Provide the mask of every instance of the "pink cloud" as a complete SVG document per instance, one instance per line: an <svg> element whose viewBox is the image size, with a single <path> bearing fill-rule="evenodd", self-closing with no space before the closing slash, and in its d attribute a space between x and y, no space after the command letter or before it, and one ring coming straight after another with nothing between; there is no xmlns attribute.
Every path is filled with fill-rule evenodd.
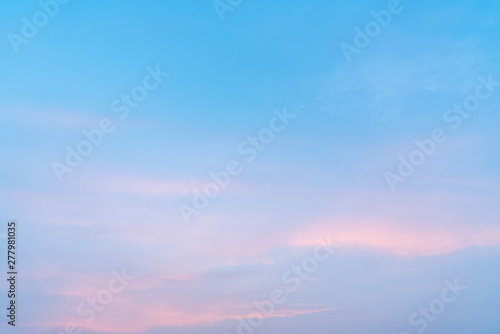
<svg viewBox="0 0 500 334"><path fill-rule="evenodd" d="M500 246L500 228L489 229L462 224L443 226L439 226L430 224L410 225L403 222L391 221L383 219L366 218L357 220L347 219L334 219L330 221L317 223L302 229L290 237L289 241L291 246L313 246L318 244L318 239L330 236L334 242L341 244L343 248L358 249L368 249L403 256L429 256L449 253L464 248L472 246Z"/></svg>

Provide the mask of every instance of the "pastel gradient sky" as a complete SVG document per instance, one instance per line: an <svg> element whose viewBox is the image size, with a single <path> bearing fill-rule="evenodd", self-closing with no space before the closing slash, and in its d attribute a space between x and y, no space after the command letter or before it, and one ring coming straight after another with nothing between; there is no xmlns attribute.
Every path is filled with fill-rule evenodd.
<svg viewBox="0 0 500 334"><path fill-rule="evenodd" d="M244 0L220 19L211 0L119 1L73 0L63 6L34 37L14 51L7 34L21 34L24 16L30 20L41 8L37 1L3 0L0 5L0 132L1 218L0 253L6 253L6 221L14 218L19 224L19 273L18 323L15 329L5 323L6 282L1 284L1 333L64 333L66 324L74 322L82 333L236 334L240 320L255 311L254 302L266 300L273 289L291 290L281 277L288 269L314 254L319 239L329 238L340 246L333 256L319 266L253 333L326 334L414 334L421 327L410 324L409 317L441 296L446 280L468 286L424 331L430 334L500 334L500 86L455 130L442 116L477 90L481 77L500 82L500 1L401 0L400 11L348 64L339 46L342 42L353 44L355 30L373 19L369 12L387 9L388 1L274 0ZM192 202L195 191L211 181L209 173L224 170L231 159L241 163L242 172L186 225L179 212L179 204ZM52 168L53 161L64 162L66 150L85 138L81 131L97 128L104 117L112 120L116 128L60 183ZM383 174L397 171L400 156L407 157L416 149L415 140L429 139L434 128L443 128L447 137L412 175L391 191ZM238 145L268 126L276 111L285 109L296 116L250 163L238 151ZM170 75L122 120L110 105L123 94L128 94L157 65ZM75 310L89 298L95 297L122 268L135 278L88 322Z"/></svg>

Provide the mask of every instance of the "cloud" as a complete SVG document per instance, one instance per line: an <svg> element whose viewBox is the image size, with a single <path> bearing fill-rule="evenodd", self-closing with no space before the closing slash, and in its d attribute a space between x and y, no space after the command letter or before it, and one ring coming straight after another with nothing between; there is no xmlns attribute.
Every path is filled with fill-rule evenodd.
<svg viewBox="0 0 500 334"><path fill-rule="evenodd" d="M328 234L333 241L341 244L342 248L351 249L363 249L407 257L431 256L444 254L473 246L487 247L492 246L500 246L500 228L491 228L472 226L461 224L444 226L428 224L406 224L381 218L368 217L364 219L354 219L350 218L340 219L334 219L317 223L302 229L290 238L290 244L297 247L317 245L317 239Z"/></svg>

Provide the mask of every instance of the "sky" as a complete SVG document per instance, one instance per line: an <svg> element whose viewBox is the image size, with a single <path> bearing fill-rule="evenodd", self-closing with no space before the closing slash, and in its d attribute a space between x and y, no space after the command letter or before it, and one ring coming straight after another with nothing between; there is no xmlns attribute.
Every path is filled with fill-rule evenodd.
<svg viewBox="0 0 500 334"><path fill-rule="evenodd" d="M277 0L155 1L3 0L0 4L0 176L0 251L7 256L8 222L16 222L16 325L8 324L8 280L1 282L2 333L189 334L329 334L500 333L500 308L500 131L500 3L496 1L362 0L354 2Z"/></svg>

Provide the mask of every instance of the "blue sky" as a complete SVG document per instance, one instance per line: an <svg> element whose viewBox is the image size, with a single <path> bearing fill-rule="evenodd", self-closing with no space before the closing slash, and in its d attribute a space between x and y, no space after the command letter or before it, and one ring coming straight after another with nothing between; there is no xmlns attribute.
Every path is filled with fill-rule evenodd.
<svg viewBox="0 0 500 334"><path fill-rule="evenodd" d="M3 1L0 7L0 111L2 188L0 206L4 222L14 218L19 226L20 287L18 330L2 322L2 331L60 334L71 321L84 333L160 333L187 334L238 333L239 320L255 311L254 302L266 300L273 289L288 291L287 300L251 331L255 333L418 333L421 328L408 320L421 307L441 303L442 290L455 280L468 287L421 331L431 334L464 333L498 334L500 237L499 123L500 91L499 44L500 4L494 1L400 1L401 11L348 62L339 46L343 42L354 46L355 30L374 20L371 11L387 11L391 1L243 1L220 18L211 1L73 1L58 5L57 13L15 52L8 34L22 35L24 17L31 22L45 1ZM102 119L109 119L115 128L59 182L53 162L66 164L67 146L75 150L85 138L83 131L97 130ZM281 278L292 265L307 262L325 237L341 247L314 270L295 292ZM102 292L121 268L135 277L90 322L76 312L78 306ZM448 137L391 190L385 173L397 175L401 157L407 160L419 149L415 142L429 140L437 127ZM151 68L169 73L123 120L113 111L112 102L142 85ZM197 208L195 196L213 181L210 174L225 171L230 161L236 161L242 169L212 199L205 195L207 206ZM443 116L450 108L475 99L478 89L488 95L455 130ZM237 148L270 128L273 136L249 162ZM179 205L186 205L195 211L187 225ZM285 112L293 116L287 122L277 117ZM282 125L282 131L272 131L272 124ZM5 248L6 238L0 234L0 247Z"/></svg>

